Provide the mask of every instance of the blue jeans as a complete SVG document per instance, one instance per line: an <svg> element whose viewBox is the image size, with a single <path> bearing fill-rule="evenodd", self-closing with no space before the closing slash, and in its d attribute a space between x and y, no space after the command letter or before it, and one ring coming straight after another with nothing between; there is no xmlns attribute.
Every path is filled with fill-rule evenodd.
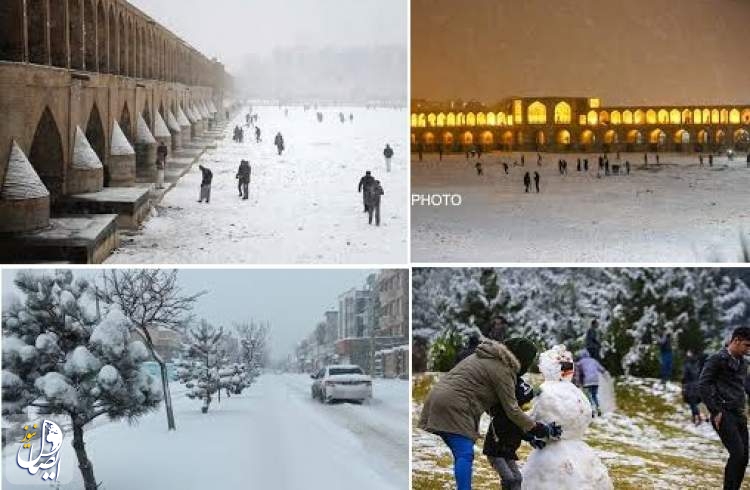
<svg viewBox="0 0 750 490"><path fill-rule="evenodd" d="M472 470L474 454L474 441L471 439L462 435L442 432L438 434L448 446L453 454L454 462L454 474L457 490L471 490L472 478Z"/></svg>
<svg viewBox="0 0 750 490"><path fill-rule="evenodd" d="M661 380L665 383L670 379L672 374L673 356L671 351L666 352L661 352Z"/></svg>
<svg viewBox="0 0 750 490"><path fill-rule="evenodd" d="M595 409L599 409L598 391L599 385L591 385L589 386L585 386L588 397L594 406Z"/></svg>

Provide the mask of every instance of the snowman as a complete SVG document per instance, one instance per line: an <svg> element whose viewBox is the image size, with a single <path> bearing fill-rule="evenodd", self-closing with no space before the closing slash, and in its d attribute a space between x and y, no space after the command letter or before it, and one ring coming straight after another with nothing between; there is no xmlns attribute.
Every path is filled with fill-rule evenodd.
<svg viewBox="0 0 750 490"><path fill-rule="evenodd" d="M531 415L535 420L545 423L557 422L562 428L562 435L559 441L550 440L545 449L532 451L523 468L523 489L534 490L612 490L613 485L606 468L596 454L582 439L592 419L592 408L585 394L571 382L574 372L574 364L572 354L561 344L539 355L539 367L544 379L539 396L535 398Z"/></svg>

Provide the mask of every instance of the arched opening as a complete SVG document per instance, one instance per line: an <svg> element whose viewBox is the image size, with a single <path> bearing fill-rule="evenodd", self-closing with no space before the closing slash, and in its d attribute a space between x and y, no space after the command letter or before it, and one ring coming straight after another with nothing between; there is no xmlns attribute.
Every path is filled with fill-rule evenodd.
<svg viewBox="0 0 750 490"><path fill-rule="evenodd" d="M498 112L497 117L497 124L501 126L505 126L508 124L506 114L503 112Z"/></svg>
<svg viewBox="0 0 750 490"><path fill-rule="evenodd" d="M645 123L645 113L641 110L639 109L634 112L633 118L634 124L639 125L641 125Z"/></svg>
<svg viewBox="0 0 750 490"><path fill-rule="evenodd" d="M513 144L513 134L511 131L507 131L503 133L502 137L502 141L503 145L507 148L511 148Z"/></svg>
<svg viewBox="0 0 750 490"><path fill-rule="evenodd" d="M466 115L466 125L472 127L476 126L476 119L474 113L470 112Z"/></svg>
<svg viewBox="0 0 750 490"><path fill-rule="evenodd" d="M702 118L703 124L710 124L711 122L711 111L708 109L704 109L702 112Z"/></svg>
<svg viewBox="0 0 750 490"><path fill-rule="evenodd" d="M448 127L452 127L456 126L456 120L455 116L452 112L448 114L446 118L446 124Z"/></svg>
<svg viewBox="0 0 750 490"><path fill-rule="evenodd" d="M695 109L693 112L693 124L701 124L703 123L702 116L702 111L699 109Z"/></svg>
<svg viewBox="0 0 750 490"><path fill-rule="evenodd" d="M136 68L137 54L136 35L132 18L127 24L127 28L129 32L129 44L128 48L129 56L129 66L128 70L131 77L136 77Z"/></svg>
<svg viewBox="0 0 750 490"><path fill-rule="evenodd" d="M48 106L43 112L35 131L29 155L29 161L49 191L53 202L63 194L63 171L64 161L62 141L58 127Z"/></svg>
<svg viewBox="0 0 750 490"><path fill-rule="evenodd" d="M490 131L484 131L480 136L481 144L486 147L491 147L494 143L494 137L492 132Z"/></svg>
<svg viewBox="0 0 750 490"><path fill-rule="evenodd" d="M658 113L657 119L659 124L669 124L670 122L670 115L668 111L664 109L660 109Z"/></svg>
<svg viewBox="0 0 750 490"><path fill-rule="evenodd" d="M697 135L697 142L702 145L708 144L709 142L709 133L708 131L704 129L705 130L700 130Z"/></svg>
<svg viewBox="0 0 750 490"><path fill-rule="evenodd" d="M427 117L427 125L428 127L432 127L436 126L436 116L434 113L430 113Z"/></svg>
<svg viewBox="0 0 750 490"><path fill-rule="evenodd" d="M96 56L96 10L92 0L84 0L84 9L85 57L85 69L88 71L97 71L98 68Z"/></svg>
<svg viewBox="0 0 750 490"><path fill-rule="evenodd" d="M103 73L107 73L109 70L107 43L107 21L103 3L103 1L99 1L97 9L97 34L98 60L99 72Z"/></svg>
<svg viewBox="0 0 750 490"><path fill-rule="evenodd" d="M523 146L526 142L526 136L523 131L518 131L516 134L516 141L519 146Z"/></svg>
<svg viewBox="0 0 750 490"><path fill-rule="evenodd" d="M426 127L427 123L426 119L426 115L423 113L419 113L421 114L418 114L417 126L420 127Z"/></svg>
<svg viewBox="0 0 750 490"><path fill-rule="evenodd" d="M750 109L746 109L742 111L741 119L743 124L750 125Z"/></svg>
<svg viewBox="0 0 750 490"><path fill-rule="evenodd" d="M598 122L598 115L596 111L592 110L588 112L587 117L587 121L588 125L592 126L596 126Z"/></svg>
<svg viewBox="0 0 750 490"><path fill-rule="evenodd" d="M608 130L604 135L604 143L608 145L612 145L618 143L618 137L616 131L612 130Z"/></svg>
<svg viewBox="0 0 750 490"><path fill-rule="evenodd" d="M535 140L537 147L543 147L546 143L546 137L544 131L540 131L542 130L536 132L535 136Z"/></svg>
<svg viewBox="0 0 750 490"><path fill-rule="evenodd" d="M657 122L657 115L655 110L651 109L649 109L646 113L646 120L647 124L652 125L656 124Z"/></svg>
<svg viewBox="0 0 750 490"><path fill-rule="evenodd" d="M623 123L627 125L629 125L633 124L633 113L629 110L625 110L623 113Z"/></svg>
<svg viewBox="0 0 750 490"><path fill-rule="evenodd" d="M571 143L571 136L569 131L567 130L561 130L557 132L556 140L557 144L566 147L570 145Z"/></svg>
<svg viewBox="0 0 750 490"><path fill-rule="evenodd" d="M27 25L28 39L29 62L37 64L49 64L49 58L47 48L47 9L45 0L27 0Z"/></svg>
<svg viewBox="0 0 750 490"><path fill-rule="evenodd" d="M585 147L589 147L594 144L595 140L595 138L594 133L590 130L586 130L581 133L580 140L580 144Z"/></svg>
<svg viewBox="0 0 750 490"><path fill-rule="evenodd" d="M481 113L477 113L477 119L476 117L477 125L480 126L485 126L487 125L487 121L486 116L485 114L480 112Z"/></svg>
<svg viewBox="0 0 750 490"><path fill-rule="evenodd" d="M729 121L729 113L727 109L722 109L720 112L720 123L723 124L727 124Z"/></svg>
<svg viewBox="0 0 750 490"><path fill-rule="evenodd" d="M446 114L440 113L437 115L436 124L439 127L444 127L445 125L445 115Z"/></svg>
<svg viewBox="0 0 750 490"><path fill-rule="evenodd" d="M411 115L411 126L414 127L418 127L418 118L417 114L413 113Z"/></svg>
<svg viewBox="0 0 750 490"><path fill-rule="evenodd" d="M456 117L456 122L457 126L465 126L466 124L466 118L464 114L462 113L458 113Z"/></svg>
<svg viewBox="0 0 750 490"><path fill-rule="evenodd" d="M720 114L719 110L715 109L711 111L711 122L714 124L720 124Z"/></svg>
<svg viewBox="0 0 750 490"><path fill-rule="evenodd" d="M717 130L716 135L716 139L715 137L716 144L720 146L725 144L726 140L726 134L724 130Z"/></svg>
<svg viewBox="0 0 750 490"><path fill-rule="evenodd" d="M633 145L641 145L643 142L643 137L641 132L637 130L632 130L628 132L627 137L627 143Z"/></svg>
<svg viewBox="0 0 750 490"><path fill-rule="evenodd" d="M747 130L743 129L739 129L734 132L734 145L737 150L746 151L750 148L750 134Z"/></svg>
<svg viewBox="0 0 750 490"><path fill-rule="evenodd" d="M92 148L99 158L104 167L104 177L105 185L109 185L108 168L106 164L106 138L100 114L96 104L94 104L90 113L85 133L85 135Z"/></svg>
<svg viewBox="0 0 750 490"><path fill-rule="evenodd" d="M619 111L612 111L610 120L612 125L618 125L622 124L622 120L621 115Z"/></svg>
<svg viewBox="0 0 750 490"><path fill-rule="evenodd" d="M735 109L732 109L729 114L729 120L730 124L740 124L741 119L739 110Z"/></svg>
<svg viewBox="0 0 750 490"><path fill-rule="evenodd" d="M692 124L692 112L688 109L686 109L682 111L681 117L683 124Z"/></svg>
<svg viewBox="0 0 750 490"><path fill-rule="evenodd" d="M555 105L554 114L554 119L556 124L571 124L572 114L571 106L566 102L562 101Z"/></svg>
<svg viewBox="0 0 750 490"><path fill-rule="evenodd" d="M119 22L118 38L119 50L119 74L125 76L128 74L127 69L127 42L128 44L127 33L125 27L125 22L122 15L120 15Z"/></svg>
<svg viewBox="0 0 750 490"><path fill-rule="evenodd" d="M66 36L67 26L65 22L65 6L63 2L59 1L49 2L50 16L49 28L50 38L50 47L51 65L64 68L68 66L68 58L66 44Z"/></svg>
<svg viewBox="0 0 750 490"><path fill-rule="evenodd" d="M682 115L679 110L675 109L674 108L671 112L670 110L669 119L669 123L672 124L679 125L677 124L682 124ZM689 110L688 112L688 118L689 116Z"/></svg>
<svg viewBox="0 0 750 490"><path fill-rule="evenodd" d="M487 116L487 125L492 126L497 126L497 119L495 113L491 112L488 112L486 118Z"/></svg>
<svg viewBox="0 0 750 490"><path fill-rule="evenodd" d="M443 145L447 148L449 148L453 146L454 142L454 135L450 132L444 132L442 136Z"/></svg>
<svg viewBox="0 0 750 490"><path fill-rule="evenodd" d="M602 124L609 124L610 120L609 115L607 111L600 111L599 116L599 122Z"/></svg>
<svg viewBox="0 0 750 490"><path fill-rule="evenodd" d="M428 131L423 134L423 143L428 146L430 146L434 144L434 142L435 138L433 133Z"/></svg>
<svg viewBox="0 0 750 490"><path fill-rule="evenodd" d="M467 131L462 134L462 144L468 146L473 144L474 140L473 134L469 131Z"/></svg>
<svg viewBox="0 0 750 490"><path fill-rule="evenodd" d="M3 34L0 38L0 59L4 60L21 62L24 58L23 6L23 0L2 0L0 3L0 30Z"/></svg>
<svg viewBox="0 0 750 490"><path fill-rule="evenodd" d="M133 135L131 119L130 113L126 102L123 107L120 118L119 123L120 127L128 140L132 146L133 142L132 134Z"/></svg>
<svg viewBox="0 0 750 490"><path fill-rule="evenodd" d="M665 132L658 128L651 131L649 139L650 144L655 145L660 148L663 147L666 142L667 136Z"/></svg>
<svg viewBox="0 0 750 490"><path fill-rule="evenodd" d="M546 124L546 106L542 103L538 101L535 101L528 106L527 111L527 120L528 124Z"/></svg>
<svg viewBox="0 0 750 490"><path fill-rule="evenodd" d="M117 55L118 51L117 38L118 33L114 7L111 7L109 13L109 29L108 33L109 53L108 59L109 65L108 73L118 73L119 69L119 61Z"/></svg>
<svg viewBox="0 0 750 490"><path fill-rule="evenodd" d="M690 142L690 135L688 131L684 129L681 129L675 133L674 138L674 143L679 146L687 146Z"/></svg>

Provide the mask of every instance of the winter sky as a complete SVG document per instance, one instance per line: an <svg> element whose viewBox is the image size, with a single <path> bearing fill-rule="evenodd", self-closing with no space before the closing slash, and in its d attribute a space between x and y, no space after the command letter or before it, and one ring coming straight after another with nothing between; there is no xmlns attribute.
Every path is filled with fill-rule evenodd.
<svg viewBox="0 0 750 490"><path fill-rule="evenodd" d="M306 46L312 48L355 46L392 45L406 46L408 1L402 0L288 0L278 1L256 0L148 0L128 0L134 5L153 18L209 57L217 57L225 63L230 72L241 66L244 54L268 55L277 47Z"/></svg>
<svg viewBox="0 0 750 490"><path fill-rule="evenodd" d="M194 310L196 318L205 318L214 324L229 327L235 322L254 320L271 323L271 359L284 359L297 343L313 331L318 322L323 321L325 311L338 308L338 295L354 287L363 287L367 275L375 271L350 269L324 270L307 269L301 270L266 270L184 269L179 271L179 281L184 293L191 294L204 290L208 293L200 298ZM2 292L3 308L15 295L12 281L18 270L4 269L2 273ZM85 274L90 277L100 271L76 270L75 275Z"/></svg>

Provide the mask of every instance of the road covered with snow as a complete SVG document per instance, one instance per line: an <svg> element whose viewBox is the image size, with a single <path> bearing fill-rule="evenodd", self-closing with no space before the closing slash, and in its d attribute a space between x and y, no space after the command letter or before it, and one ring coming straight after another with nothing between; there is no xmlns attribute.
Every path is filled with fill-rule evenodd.
<svg viewBox="0 0 750 490"><path fill-rule="evenodd" d="M213 401L207 414L200 413L201 402L187 399L180 384L172 383L177 431L168 432L163 408L140 419L132 426L125 421L99 425L85 432L86 448L102 490L191 490L247 488L293 490L302 488L340 490L408 489L409 435L409 386L406 380L374 380L374 398L362 405L345 403L324 405L310 397L310 377L294 374L264 375L242 394ZM73 475L73 481L60 487L66 490L83 488L71 442L73 436L66 436L61 458L61 474ZM15 465L15 451L3 451L3 468L6 472ZM13 485L4 480L3 489L30 489L29 485Z"/></svg>
<svg viewBox="0 0 750 490"><path fill-rule="evenodd" d="M164 198L139 233L123 240L121 248L109 259L111 263L404 263L407 257L408 119L405 110L383 108L337 107L321 108L325 119L319 124L313 108L290 107L287 112L275 106L260 106L253 109L262 132L262 143L255 143L254 128L245 127L244 143L235 143L231 138L235 125L245 125L246 108L228 125L226 135L217 148L208 150ZM381 227L369 226L357 185L367 169L381 182L385 193L381 202ZM248 201L239 198L235 176L241 159L247 159L253 168ZM201 178L199 164L212 169L213 177L210 205L197 203ZM387 142L393 149L392 171L387 174L383 154ZM282 133L286 149L280 157L273 143L277 131ZM346 114L346 122L340 122L338 112Z"/></svg>
<svg viewBox="0 0 750 490"><path fill-rule="evenodd" d="M632 167L631 174L597 178L597 154L543 154L543 166L538 168L535 153L527 152L524 167L520 166L520 153L495 153L481 157L485 174L479 177L474 167L476 159L467 161L464 155L449 155L440 162L435 154L426 154L423 162L412 162L412 194L461 194L461 206L412 206L412 258L419 262L675 262L737 261L741 257L740 233L750 238L750 209L747 204L750 173L743 153L730 162L725 156L715 158L714 166L699 167L698 155L660 154L661 165L655 165L655 154L649 154L650 166L643 167L643 153L621 155L621 165L628 159ZM526 171L541 173L540 193L524 193L523 178ZM589 159L589 173L576 171L578 157ZM568 174L559 175L557 161L561 158L568 160ZM510 164L509 175L504 172L502 161ZM610 153L610 165L616 164L615 155Z"/></svg>

